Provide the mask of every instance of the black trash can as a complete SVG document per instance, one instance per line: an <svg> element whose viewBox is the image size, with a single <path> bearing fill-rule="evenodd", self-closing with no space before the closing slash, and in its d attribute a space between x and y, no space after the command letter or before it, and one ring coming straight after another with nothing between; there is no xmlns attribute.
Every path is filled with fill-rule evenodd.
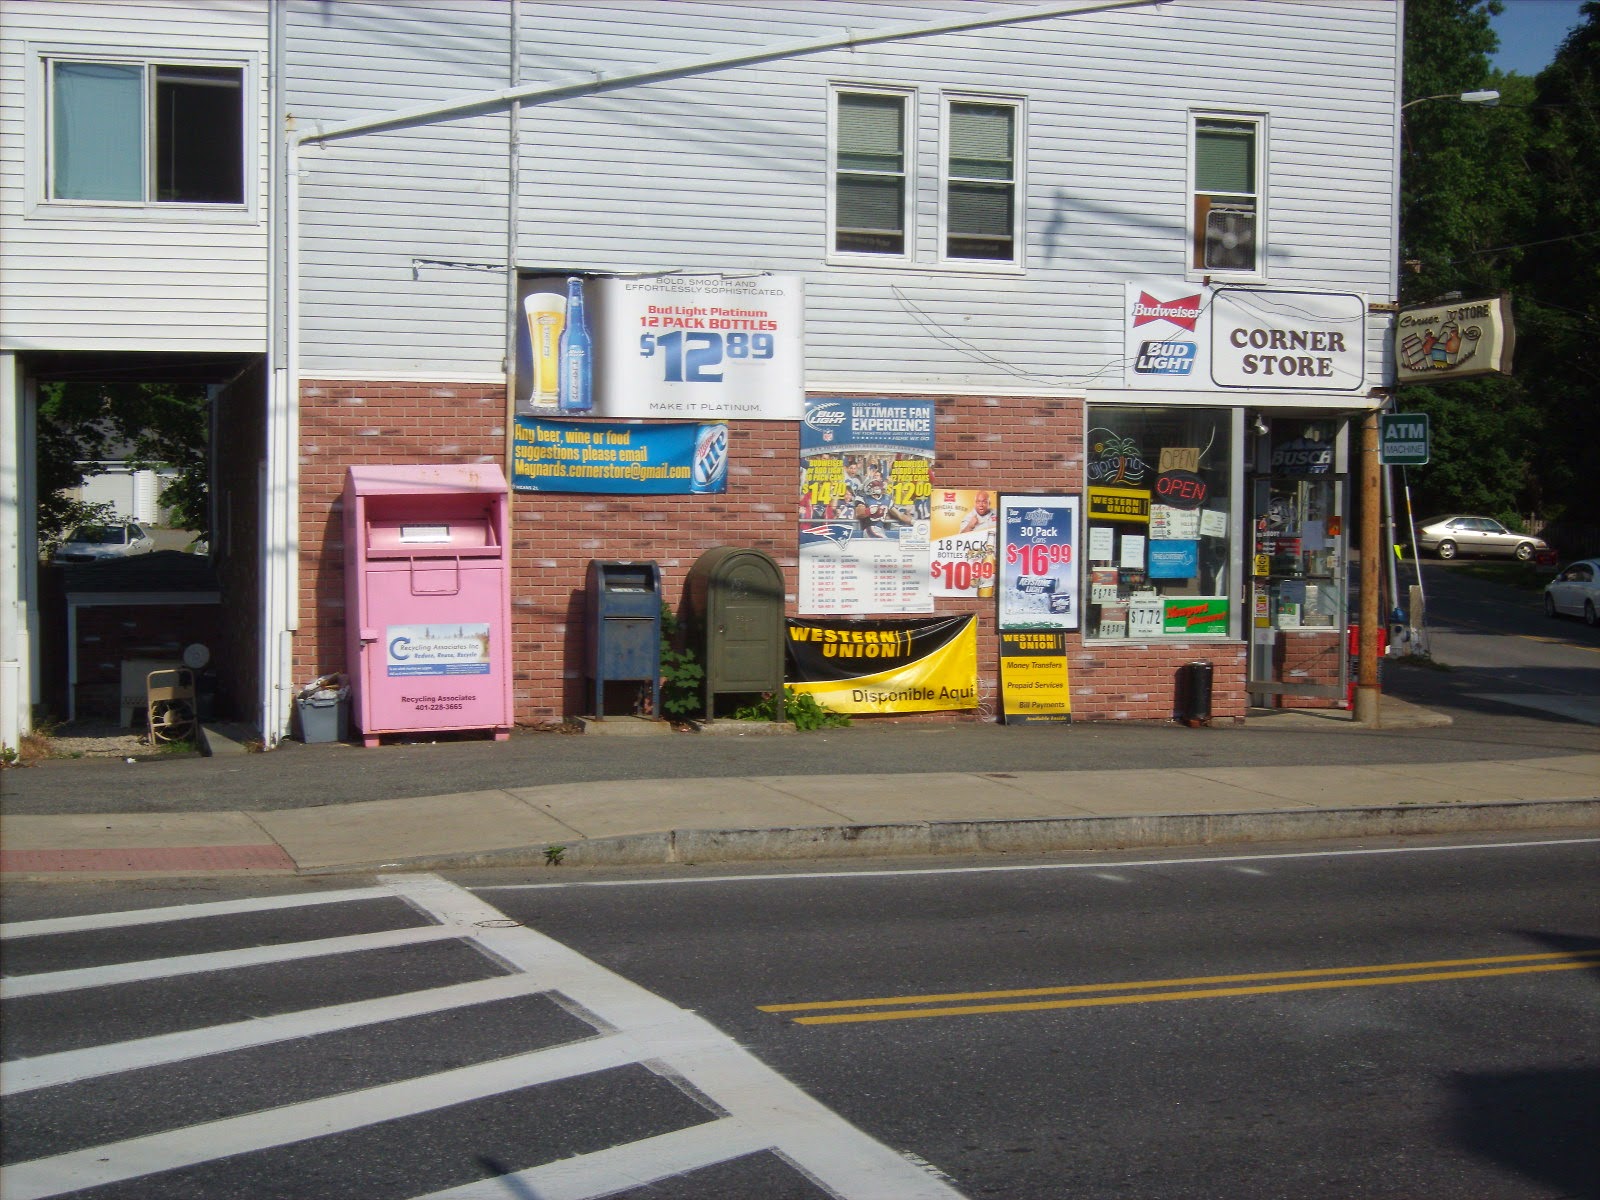
<svg viewBox="0 0 1600 1200"><path fill-rule="evenodd" d="M1211 718L1212 693L1214 668L1212 661L1200 660L1185 665L1179 671L1179 714L1181 722L1190 727L1209 725Z"/></svg>

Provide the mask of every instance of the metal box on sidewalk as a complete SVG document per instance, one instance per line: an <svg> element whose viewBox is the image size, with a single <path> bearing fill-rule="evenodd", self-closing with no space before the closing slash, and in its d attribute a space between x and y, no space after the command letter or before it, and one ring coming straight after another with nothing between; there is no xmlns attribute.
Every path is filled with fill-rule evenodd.
<svg viewBox="0 0 1600 1200"><path fill-rule="evenodd" d="M595 717L603 717L605 685L609 682L628 681L649 682L652 694L651 715L660 715L660 650L662 598L659 566L653 561L593 561L589 564L587 582L586 674L591 682Z"/></svg>
<svg viewBox="0 0 1600 1200"><path fill-rule="evenodd" d="M352 717L368 747L386 733L488 729L498 741L509 737L514 718L511 686L508 487L498 465L359 465L348 468L344 500L346 611Z"/></svg>
<svg viewBox="0 0 1600 1200"><path fill-rule="evenodd" d="M706 716L715 718L716 697L721 694L774 694L778 719L783 720L784 654L784 583L781 569L768 555L756 549L722 546L703 553L687 575L683 613L686 644L704 663Z"/></svg>

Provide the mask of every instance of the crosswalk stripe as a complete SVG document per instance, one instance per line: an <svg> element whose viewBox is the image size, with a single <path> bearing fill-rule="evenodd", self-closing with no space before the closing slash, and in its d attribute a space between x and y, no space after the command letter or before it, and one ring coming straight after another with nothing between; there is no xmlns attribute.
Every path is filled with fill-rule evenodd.
<svg viewBox="0 0 1600 1200"><path fill-rule="evenodd" d="M9 1095L135 1070L308 1037L535 993L542 990L530 977L518 974L288 1013L0 1063L0 1094Z"/></svg>
<svg viewBox="0 0 1600 1200"><path fill-rule="evenodd" d="M497 927L505 915L469 892L435 875L380 876L380 882L444 924L466 930L495 957L533 974L609 1026L624 1032L642 1044L640 1059L676 1075L769 1142L777 1152L841 1200L893 1197L897 1200L960 1200L960 1193L833 1112L698 1015L685 1010L547 936L525 926Z"/></svg>
<svg viewBox="0 0 1600 1200"><path fill-rule="evenodd" d="M638 1047L632 1038L609 1035L375 1087L6 1166L0 1177L0 1200L36 1200L352 1130L563 1079L628 1065L636 1059Z"/></svg>
<svg viewBox="0 0 1600 1200"><path fill-rule="evenodd" d="M736 1118L725 1118L502 1176L436 1192L417 1200L507 1200L507 1196L529 1196L544 1200L592 1200L770 1149L771 1141Z"/></svg>
<svg viewBox="0 0 1600 1200"><path fill-rule="evenodd" d="M462 931L435 926L418 926L401 929L265 946L261 946L10 977L0 979L0 999L11 1000L96 987L112 986L212 971L230 970L308 958L404 946L463 937Z"/></svg>
<svg viewBox="0 0 1600 1200"><path fill-rule="evenodd" d="M389 899L393 894L380 887L364 887L275 897L255 897L232 900L51 918L0 924L0 938L16 938L85 932L186 920L377 899Z"/></svg>

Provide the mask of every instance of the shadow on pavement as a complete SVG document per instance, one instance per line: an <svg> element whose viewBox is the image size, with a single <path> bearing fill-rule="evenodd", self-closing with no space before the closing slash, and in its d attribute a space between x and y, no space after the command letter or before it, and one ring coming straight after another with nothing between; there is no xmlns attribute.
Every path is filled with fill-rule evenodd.
<svg viewBox="0 0 1600 1200"><path fill-rule="evenodd" d="M1471 1153L1550 1188L1552 1196L1600 1198L1600 1068L1552 1067L1536 1070L1458 1074L1450 1078L1452 1132L1458 1144ZM1600 950L1600 938L1523 930L1524 936L1560 952ZM1599 967L1575 972L1592 984L1600 984Z"/></svg>

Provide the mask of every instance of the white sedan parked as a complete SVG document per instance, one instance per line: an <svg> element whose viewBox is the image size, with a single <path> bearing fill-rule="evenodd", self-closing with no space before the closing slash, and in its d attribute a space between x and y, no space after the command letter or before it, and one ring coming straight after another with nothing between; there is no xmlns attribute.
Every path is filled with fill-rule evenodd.
<svg viewBox="0 0 1600 1200"><path fill-rule="evenodd" d="M1597 612L1600 608L1600 558L1576 561L1564 568L1545 588L1544 603L1546 615L1553 617L1559 614L1581 616L1589 626L1593 626L1600 622Z"/></svg>
<svg viewBox="0 0 1600 1200"><path fill-rule="evenodd" d="M74 563L93 562L151 553L155 548L155 541L144 527L137 523L129 521L78 526L54 551L53 560L60 563Z"/></svg>

